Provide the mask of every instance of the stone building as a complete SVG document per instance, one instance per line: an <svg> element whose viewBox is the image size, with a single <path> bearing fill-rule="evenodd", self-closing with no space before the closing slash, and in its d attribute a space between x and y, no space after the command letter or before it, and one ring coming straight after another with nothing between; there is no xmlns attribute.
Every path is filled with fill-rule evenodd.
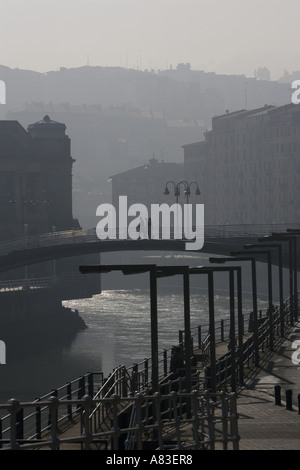
<svg viewBox="0 0 300 470"><path fill-rule="evenodd" d="M165 188L168 181L173 181L177 183L184 179L184 168L183 164L171 162L160 162L154 157L146 164L121 173L116 174L111 177L112 187L112 202L114 207L118 207L119 196L127 196L128 205L136 203L144 204L149 209L151 204L160 204L164 203L173 204L176 198L170 194L168 198L164 193Z"/></svg>
<svg viewBox="0 0 300 470"><path fill-rule="evenodd" d="M69 230L80 227L78 221L73 219L72 210L72 167L75 160L71 157L70 140L65 131L66 125L52 120L46 115L42 120L28 126L27 131L16 121L0 120L0 212L2 216L0 231L0 241L22 236L26 233L29 235L54 231Z"/></svg>

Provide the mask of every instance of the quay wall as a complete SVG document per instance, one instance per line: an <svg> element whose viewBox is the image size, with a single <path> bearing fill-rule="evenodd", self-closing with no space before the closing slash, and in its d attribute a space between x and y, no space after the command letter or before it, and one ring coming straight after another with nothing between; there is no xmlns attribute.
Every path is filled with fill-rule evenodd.
<svg viewBox="0 0 300 470"><path fill-rule="evenodd" d="M61 282L48 288L13 290L0 293L0 340L5 342L6 348L6 355L10 360L23 354L29 354L44 350L55 345L67 345L76 335L80 331L88 327L77 312L63 306L61 301L71 299L89 297L101 290L96 278L94 281L87 281Z"/></svg>

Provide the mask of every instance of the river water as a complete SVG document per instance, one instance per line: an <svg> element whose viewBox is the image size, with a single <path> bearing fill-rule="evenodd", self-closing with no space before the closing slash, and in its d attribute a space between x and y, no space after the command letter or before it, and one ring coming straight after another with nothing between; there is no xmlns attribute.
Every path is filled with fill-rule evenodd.
<svg viewBox="0 0 300 470"><path fill-rule="evenodd" d="M86 323L88 328L78 333L71 343L63 347L54 347L44 352L38 352L32 356L20 358L0 367L0 402L5 402L12 397L22 400L32 400L88 372L103 372L106 377L117 365L129 366L151 356L150 341L150 299L148 286L138 288L132 280L132 287L109 289L104 286L102 293L86 299L63 301L64 306L77 310ZM169 280L159 279L158 284L158 307L159 351L170 348L174 344L178 344L178 331L184 328L182 281L175 282L175 278ZM191 328L208 324L208 310L207 287L204 282L194 281L191 285ZM229 297L228 282L223 278L216 281L215 296L215 320L229 318ZM258 270L258 307L264 309L267 305L266 265L262 265ZM244 313L252 310L250 278L243 281L243 309ZM274 297L275 303L278 289L274 286Z"/></svg>

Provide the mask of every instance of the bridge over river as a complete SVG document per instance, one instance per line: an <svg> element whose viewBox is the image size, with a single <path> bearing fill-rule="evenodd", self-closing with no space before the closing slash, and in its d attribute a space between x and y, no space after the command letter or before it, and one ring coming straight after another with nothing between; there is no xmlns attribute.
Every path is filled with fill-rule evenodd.
<svg viewBox="0 0 300 470"><path fill-rule="evenodd" d="M245 244L256 244L259 239L274 234L283 234L287 230L300 230L300 224L294 224L287 226L281 224L277 225L241 225L209 226L205 228L204 237L204 244L201 250L195 251L186 246L187 239L140 239L136 240L126 239L111 239L101 240L97 237L95 229L71 231L65 231L24 237L0 244L0 273L12 270L21 267L57 259L74 257L96 253L103 253L123 251L133 251L184 252L201 252L224 256L229 256L232 251L243 249ZM282 262L284 267L288 267L290 263L288 244L282 243L283 257ZM260 255L256 258L262 262L266 262L265 256ZM274 257L273 264L278 264L278 257Z"/></svg>

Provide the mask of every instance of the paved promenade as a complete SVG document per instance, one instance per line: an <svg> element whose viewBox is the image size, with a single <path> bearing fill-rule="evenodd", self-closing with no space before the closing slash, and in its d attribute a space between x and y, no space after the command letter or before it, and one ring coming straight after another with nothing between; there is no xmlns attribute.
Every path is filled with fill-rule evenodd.
<svg viewBox="0 0 300 470"><path fill-rule="evenodd" d="M292 348L293 341L300 340L300 323L297 323L290 332L275 345L276 352L268 354L261 363L259 372L255 376L239 394L238 402L240 445L240 450L300 450L300 416L298 406L298 394L300 394L300 365L292 363L292 355L296 350ZM281 406L276 405L274 389L276 385L281 386ZM292 390L292 410L286 409L286 390Z"/></svg>

